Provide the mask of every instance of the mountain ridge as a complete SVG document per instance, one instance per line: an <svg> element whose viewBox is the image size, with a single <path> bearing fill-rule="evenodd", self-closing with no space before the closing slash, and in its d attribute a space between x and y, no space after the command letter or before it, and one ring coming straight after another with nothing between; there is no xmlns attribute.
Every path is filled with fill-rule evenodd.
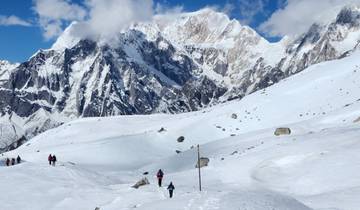
<svg viewBox="0 0 360 210"><path fill-rule="evenodd" d="M51 49L39 51L26 62L20 64L8 75L9 79L0 85L0 93L4 96L0 106L0 115L10 123L24 128L25 136L30 137L69 120L83 117L162 113L176 113L193 111L245 96L257 90L265 88L314 64L343 57L350 53L359 46L360 18L358 7L345 7L334 21L326 25L313 25L308 32L293 41L283 40L278 43L269 43L252 29L241 25L237 20L231 20L224 14L207 9L192 13L181 14L170 21L160 16L156 17L154 22L136 24L118 36L117 44L108 44L87 39L78 39L70 36L80 24L72 23ZM28 119L37 119L41 122L38 126ZM214 27L214 23L223 27Z"/></svg>

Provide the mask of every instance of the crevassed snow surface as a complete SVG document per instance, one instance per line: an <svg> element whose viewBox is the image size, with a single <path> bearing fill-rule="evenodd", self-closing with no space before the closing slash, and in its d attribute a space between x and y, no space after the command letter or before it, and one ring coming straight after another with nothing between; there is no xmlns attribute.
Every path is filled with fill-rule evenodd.
<svg viewBox="0 0 360 210"><path fill-rule="evenodd" d="M288 210L327 209L360 210L360 122L355 122L360 116L360 53L356 53L349 57L335 61L318 64L265 90L259 91L240 100L210 108L205 111L176 115L126 116L121 117L80 119L43 133L18 149L3 155L3 157L16 157L19 153L26 162L12 167L0 167L0 192L1 209L13 210L86 209L94 209L99 206L101 210L137 209L156 210L166 209L203 210L221 209L232 210L244 209L251 210ZM201 193L197 191L196 150L190 147L200 144L202 156L210 158L209 166L202 169L203 189ZM176 188L174 199L169 199L165 188L156 187L155 173L160 167L165 171L164 183L174 182ZM145 171L149 172L150 185L137 189L130 188L134 183L144 176ZM280 126L289 127L292 131L291 135L278 137L273 135L275 128ZM56 154L59 162L56 167L48 166L47 155ZM182 143L176 142L179 136L184 136L186 140ZM233 113L237 114L237 120L230 117ZM163 127L166 131L158 132ZM182 151L179 155L176 150Z"/></svg>

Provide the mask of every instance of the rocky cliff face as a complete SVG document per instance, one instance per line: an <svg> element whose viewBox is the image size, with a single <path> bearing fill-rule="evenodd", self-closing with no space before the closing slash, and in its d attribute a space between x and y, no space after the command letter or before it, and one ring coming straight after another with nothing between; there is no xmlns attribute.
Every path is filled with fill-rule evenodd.
<svg viewBox="0 0 360 210"><path fill-rule="evenodd" d="M269 43L249 27L241 25L238 21L229 19L226 15L207 9L192 13L179 14L177 17L157 16L152 23L139 23L120 35L116 44L107 44L88 39L78 39L71 34L71 25L58 40L51 49L39 51L26 62L20 64L14 68L5 67L0 62L0 94L2 98L0 102L0 117L5 124L15 125L23 130L24 136L30 137L71 119L83 117L158 113L156 112L175 113L193 111L221 102L242 97L254 91L265 88L292 74L296 73L313 64L343 57L359 46L359 31L360 13L357 7L343 9L334 21L326 25L313 25L308 32L294 41L284 39L278 43Z"/></svg>

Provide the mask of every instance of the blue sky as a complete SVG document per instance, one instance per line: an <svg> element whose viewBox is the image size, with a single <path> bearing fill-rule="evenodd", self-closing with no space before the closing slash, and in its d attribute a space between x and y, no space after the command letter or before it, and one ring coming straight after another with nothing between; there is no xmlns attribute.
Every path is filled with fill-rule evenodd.
<svg viewBox="0 0 360 210"><path fill-rule="evenodd" d="M71 21L83 21L88 19L91 14L95 16L96 20L102 24L102 12L117 5L119 10L126 8L125 4L134 4L133 2L139 2L136 6L133 16L140 15L147 9L143 9L144 2L148 2L151 14L160 5L170 11L172 8L181 6L184 11L194 11L208 6L215 7L221 11L226 11L231 18L236 18L243 24L249 25L270 41L277 41L281 37L285 35L296 35L305 32L308 28L318 16L332 18L332 14L325 15L328 10L333 11L336 6L341 7L348 3L360 3L360 0L321 0L317 1L311 0L1 0L0 15L0 59L16 62L25 61L39 49L47 49L53 44L56 38ZM132 20L132 16L124 20ZM94 7L103 7L99 9Z"/></svg>
<svg viewBox="0 0 360 210"><path fill-rule="evenodd" d="M31 27L14 25L0 25L0 59L3 59L13 61L24 61L41 47L46 47L50 46L50 42L45 42L42 36L41 28L35 26ZM2 0L2 4L0 8L0 15L4 16L8 16L15 15L23 19L30 20L34 21L35 16L31 10L32 4L31 0Z"/></svg>

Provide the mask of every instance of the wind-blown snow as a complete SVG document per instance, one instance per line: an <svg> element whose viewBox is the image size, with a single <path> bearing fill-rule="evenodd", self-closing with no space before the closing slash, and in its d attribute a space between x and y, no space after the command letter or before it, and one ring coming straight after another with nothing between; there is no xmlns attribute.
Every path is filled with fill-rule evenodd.
<svg viewBox="0 0 360 210"><path fill-rule="evenodd" d="M61 51L67 48L70 48L77 44L80 41L81 37L76 34L75 33L75 27L81 27L80 23L76 22L72 22L74 23L71 23L56 41L52 46L52 49L56 50Z"/></svg>

